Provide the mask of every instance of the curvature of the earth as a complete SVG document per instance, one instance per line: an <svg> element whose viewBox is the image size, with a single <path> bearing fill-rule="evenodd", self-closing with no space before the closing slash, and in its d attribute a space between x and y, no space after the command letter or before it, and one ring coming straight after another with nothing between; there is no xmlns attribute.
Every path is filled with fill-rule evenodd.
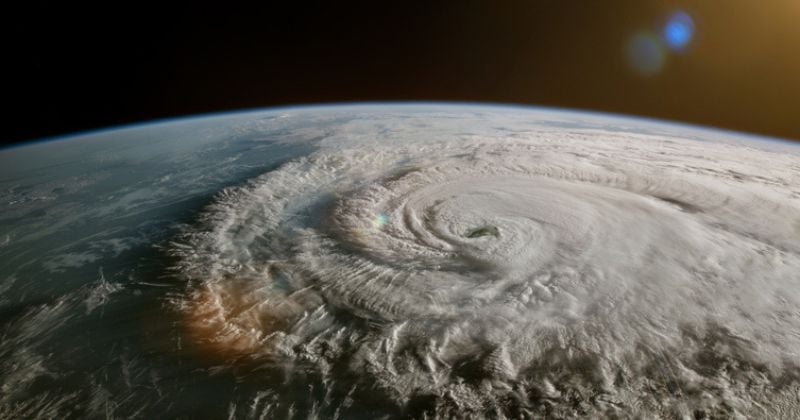
<svg viewBox="0 0 800 420"><path fill-rule="evenodd" d="M798 418L800 407L800 146L731 133L606 115L508 107L422 104L309 107L207 117L120 129L0 151L0 417L269 418L571 418Z"/></svg>

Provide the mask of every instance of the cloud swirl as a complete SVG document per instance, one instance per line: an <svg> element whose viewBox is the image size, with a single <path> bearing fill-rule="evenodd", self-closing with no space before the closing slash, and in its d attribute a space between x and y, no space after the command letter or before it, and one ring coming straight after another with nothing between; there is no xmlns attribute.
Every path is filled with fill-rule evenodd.
<svg viewBox="0 0 800 420"><path fill-rule="evenodd" d="M453 136L422 128L408 137L379 140L379 128L344 129L321 143L316 153L294 160L241 186L224 190L172 244L175 274L190 285L186 294L174 300L185 316L186 330L197 346L218 356L281 371L281 381L266 381L277 414L298 410L385 412L392 415L456 417L471 416L751 416L795 409L800 369L800 173L797 154L774 152L739 143L701 141L663 133L634 133L593 128L508 130L488 128L478 135ZM294 390L318 382L325 394L298 395Z"/></svg>

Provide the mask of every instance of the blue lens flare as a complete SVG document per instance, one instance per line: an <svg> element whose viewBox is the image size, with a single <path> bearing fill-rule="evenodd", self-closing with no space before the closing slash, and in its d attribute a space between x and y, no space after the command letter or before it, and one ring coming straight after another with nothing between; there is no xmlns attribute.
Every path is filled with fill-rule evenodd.
<svg viewBox="0 0 800 420"><path fill-rule="evenodd" d="M653 76L661 72L671 52L675 54L681 54L687 49L693 38L695 29L694 21L688 14L682 11L674 11L667 19L661 33L654 33L646 30L633 34L626 46L626 52L628 63L631 69L643 76Z"/></svg>
<svg viewBox="0 0 800 420"><path fill-rule="evenodd" d="M663 30L663 37L668 47L673 50L680 51L686 48L691 41L694 31L694 23L690 16L684 12L679 11L672 14L669 18Z"/></svg>

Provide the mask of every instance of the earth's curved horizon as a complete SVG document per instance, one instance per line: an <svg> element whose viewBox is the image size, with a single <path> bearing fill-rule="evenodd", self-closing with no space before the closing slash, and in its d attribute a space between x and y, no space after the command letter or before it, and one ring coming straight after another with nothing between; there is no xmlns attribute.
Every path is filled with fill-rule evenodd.
<svg viewBox="0 0 800 420"><path fill-rule="evenodd" d="M53 138L0 150L0 417L65 418L123 417L346 418L574 418L795 418L800 416L800 170L800 146L784 140L619 115L500 104L406 103L358 103L288 107L180 118Z"/></svg>
<svg viewBox="0 0 800 420"><path fill-rule="evenodd" d="M429 101L409 100L407 101L363 101L325 102L237 109L233 110L215 111L142 120L75 131L24 140L1 146L0 151L37 146L95 136L106 136L117 132L178 123L185 123L207 119L224 119L228 117L240 117L252 114L276 113L295 111L305 111L348 108L352 109L367 108L439 108L443 107L458 108L487 108L550 113L575 114L612 119L622 119L648 125L657 125L678 127L691 131L724 134L741 140L782 144L786 146L797 146L800 139L794 138L784 138L756 132L742 131L720 126L715 126L643 115L632 115L609 111L603 111L587 108L576 108L501 102L449 101Z"/></svg>

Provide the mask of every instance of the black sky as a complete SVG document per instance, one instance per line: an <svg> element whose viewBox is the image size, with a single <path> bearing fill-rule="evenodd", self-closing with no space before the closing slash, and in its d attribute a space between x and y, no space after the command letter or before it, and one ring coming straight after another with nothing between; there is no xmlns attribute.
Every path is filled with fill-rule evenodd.
<svg viewBox="0 0 800 420"><path fill-rule="evenodd" d="M431 100L505 102L590 109L676 120L796 139L800 137L800 5L796 0L670 1L578 1L560 0L308 2L286 1L247 6L179 2L167 6L138 2L77 5L71 2L29 2L4 12L4 99L10 114L3 135L6 143L158 118L277 105L348 101ZM667 15L681 9L695 19L695 38L683 54L669 54L660 72L647 77L634 71L625 57L626 46L632 36L643 31L658 33Z"/></svg>

